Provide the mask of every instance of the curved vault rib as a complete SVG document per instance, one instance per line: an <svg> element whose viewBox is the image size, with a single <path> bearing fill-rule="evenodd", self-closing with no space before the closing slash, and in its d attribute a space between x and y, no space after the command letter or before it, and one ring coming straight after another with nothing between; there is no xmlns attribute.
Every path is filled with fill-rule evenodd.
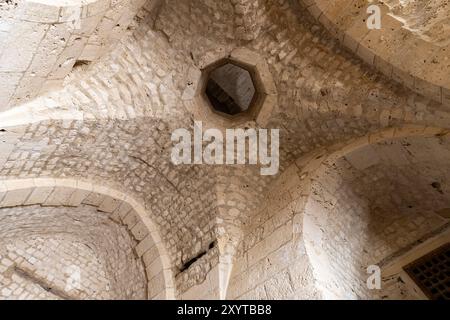
<svg viewBox="0 0 450 320"><path fill-rule="evenodd" d="M57 207L61 206L76 207L84 203L97 207L99 211L110 214L112 219L118 221L128 227L130 232L138 242L135 250L142 259L147 270L148 280L148 294L151 299L175 299L175 291L171 264L157 227L150 219L146 209L133 198L126 194L103 185L96 185L84 180L68 179L38 178L34 179L0 180L0 208L6 208L34 205L40 205Z"/></svg>
<svg viewBox="0 0 450 320"><path fill-rule="evenodd" d="M446 41L441 43L424 39L420 32L405 28L402 24L407 23L408 17L399 20L391 10L392 6L401 12L402 10L392 4L394 2L398 4L398 0L377 3L382 13L382 25L380 30L375 29L369 30L366 25L366 20L369 15L366 11L371 3L367 0L324 1L320 0L299 0L319 22L323 24L338 40L368 64L392 79L420 94L424 95L446 106L450 105L450 82L448 75L450 71L448 32L437 30L433 30L436 37L442 36ZM445 14L445 8L441 8L439 3L432 4L428 3L427 11L432 17L439 10ZM423 1L413 1L406 4L409 8L411 2L416 4Z"/></svg>
<svg viewBox="0 0 450 320"><path fill-rule="evenodd" d="M383 285L385 291L369 292L364 289L366 272L360 265L365 268L372 264L378 265L386 257L415 241L426 241L429 233L444 226L446 222L436 212L450 204L450 200L432 188L432 181L442 176L438 172L446 162L441 159L430 166L424 162L426 157L432 164L435 160L431 149L441 148L441 142L449 139L449 129L413 126L386 130L322 152L312 158L301 160L298 164L309 188L302 206L303 218L303 230L305 246L318 286L325 298L340 299L387 296L391 298L412 299L424 298L421 293L401 286L389 277ZM351 254L345 261L355 261L355 265L348 265L343 268L350 272L348 276L337 276L337 272L343 272L341 261L329 251L331 245L339 255ZM400 202L384 201L387 196L400 194L405 198ZM385 159L390 157L393 167L384 171L376 167L384 165ZM414 232L408 231L408 226L413 220L419 223ZM393 177L396 164L402 173L396 182ZM355 243L355 236L367 236L369 240ZM343 227L345 225L365 230L351 232ZM363 183L370 183L370 191L363 189ZM381 251L375 247L380 241L384 243ZM411 147L415 154L400 151ZM380 231L393 229L380 238ZM385 180L393 180L381 187L377 186ZM444 158L450 153L443 152L438 155ZM407 237L399 244L393 240ZM408 183L404 180L417 179L414 183ZM363 174L364 170L369 172L369 179ZM419 147L429 145L430 150ZM397 229L388 228L389 225L395 225ZM393 149L382 153L381 149ZM354 282L345 282L350 277ZM431 205L424 199L431 199ZM417 167L417 171L407 171ZM401 212L408 211L409 216ZM420 221L429 221L422 225ZM352 180L344 180L353 176ZM408 162L407 157L412 157ZM394 184L399 184L395 189Z"/></svg>

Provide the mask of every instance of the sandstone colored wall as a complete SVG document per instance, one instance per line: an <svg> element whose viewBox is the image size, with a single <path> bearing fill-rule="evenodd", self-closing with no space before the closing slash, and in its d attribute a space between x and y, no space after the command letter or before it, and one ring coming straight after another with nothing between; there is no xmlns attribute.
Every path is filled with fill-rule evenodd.
<svg viewBox="0 0 450 320"><path fill-rule="evenodd" d="M296 167L291 167L273 184L267 201L262 204L252 217L249 224L245 226L243 237L236 255L228 290L227 299L250 299L254 300L275 299L320 299L320 294L315 288L314 279L303 242L302 217L302 206L305 200L304 190Z"/></svg>
<svg viewBox="0 0 450 320"><path fill-rule="evenodd" d="M13 213L23 211L33 216L36 226L42 226L44 215L39 212L46 212L38 207L34 212L27 211L28 206L41 205L45 207L64 207L68 210L82 206L89 206L95 208L91 213L98 210L93 220L102 218L109 222L103 223L106 229L103 233L112 233L118 224L123 227L121 232L127 232L132 238L130 245L116 254L123 258L116 257L119 265L128 260L123 257L124 252L134 259L141 262L145 272L144 278L140 276L134 277L138 287L144 286L146 295L136 295L140 298L159 299L172 299L176 296L172 271L166 250L161 241L161 237L153 222L149 220L145 210L136 200L111 188L95 185L85 181L65 179L19 179L17 180L8 180L0 182L0 208L7 208ZM127 290L123 291L126 282L130 280L122 265L116 269L107 269L109 276L117 277L122 284L121 295L127 294ZM11 223L5 225L5 236L9 233L13 242L15 238L15 231L24 236L28 236L28 231L34 231L26 228L15 229ZM104 259L109 258L108 252L115 253L106 246L99 246L96 255L102 255ZM47 233L38 229L40 235L50 236L54 233L61 232L61 225L56 222L56 226ZM76 239L83 244L83 237L77 239L74 231L72 239ZM103 232L94 229L93 233L97 237ZM102 244L102 239L95 241L96 245ZM8 262L9 268L14 262ZM121 239L117 235L111 237ZM119 270L124 270L121 276ZM64 208L58 210L64 212ZM26 215L24 221L28 220ZM83 208L79 209L83 213ZM50 214L54 213L50 209ZM13 228L11 232L8 228ZM120 242L117 247L121 247ZM108 223L111 227L107 228Z"/></svg>
<svg viewBox="0 0 450 320"><path fill-rule="evenodd" d="M384 140L380 134L381 143L356 145L346 151L338 152L328 160L315 167L311 179L311 192L304 210L304 240L317 283L317 287L326 298L363 299L424 299L423 295L401 270L406 263L401 264L396 272L383 277L381 290L368 290L366 283L369 276L367 269L370 265L377 265L385 275L388 265L400 260L402 256L419 246L436 238L443 238L448 231L448 218L439 213L450 205L445 179L448 153L448 136L408 137Z"/></svg>
<svg viewBox="0 0 450 320"><path fill-rule="evenodd" d="M313 1L245 0L221 1L195 0L177 1L168 0L160 4L148 0L136 13L128 31L99 59L73 69L74 59L60 58L68 62L55 80L64 79L63 88L46 93L37 91L38 99L17 101L17 107L2 109L11 101L19 80L28 70L21 64L19 70L9 70L0 77L3 87L0 120L0 205L7 207L47 204L62 206L73 204L93 205L128 227L138 243L136 249L146 268L149 298L188 298L225 297L242 298L267 297L318 298L313 260L304 241L303 208L309 196L309 179L321 157L335 151L335 145L363 139L371 143L384 135L402 134L401 128L443 136L449 128L450 114L446 108L447 92L444 86L428 86L428 82L446 79L446 56L440 47L431 57L439 63L419 66L420 72L435 66L434 76L425 83L414 80L414 74L396 67L397 60L382 59L364 48L376 33L367 38L349 37L353 52L346 51L326 29L329 23ZM281 128L280 177L260 177L258 168L245 166L210 167L206 166L175 166L170 162L171 132L178 128L191 129L201 105L195 99L183 100L184 93L192 94L193 78L199 77L206 64L231 55L236 49L257 53L259 66L270 80L270 107L264 116L264 128ZM40 52L34 37L31 45L17 61L34 59ZM2 58L14 56L15 47L2 29L6 45L2 45ZM417 38L411 34L408 55L425 54L421 46L413 46ZM22 24L14 19L15 8L3 8L1 13L8 12L8 22ZM257 128L262 123L248 118L242 125ZM396 54L404 60L404 49L393 41ZM114 29L115 19L105 19L104 29ZM186 264L203 252L207 253L187 268ZM343 21L350 23L360 14L359 10ZM319 20L314 20L301 4L303 2ZM44 48L52 67L60 68ZM352 289L356 278L350 278L345 284ZM303 160L309 157L309 166L306 176ZM0 64L3 68L18 66L13 62ZM39 30L52 27L38 21ZM52 179L66 181L56 186ZM38 85L50 86L39 78ZM46 67L37 65L38 70L48 71ZM90 195L94 190L102 196ZM56 44L56 51L65 49Z"/></svg>
<svg viewBox="0 0 450 320"><path fill-rule="evenodd" d="M73 68L77 61L86 62L92 62L98 59L115 46L127 30L137 13L144 4L145 0L120 1L100 0L84 1L76 0L66 1L18 0L4 3L0 8L0 15L2 22L0 29L0 79L1 83L0 100L0 110L2 111L30 100L46 92L61 87L64 79Z"/></svg>
<svg viewBox="0 0 450 320"><path fill-rule="evenodd" d="M448 74L450 70L448 32L448 0L436 1L402 1L394 0L374 2L367 0L299 0L299 2L345 46L368 64L390 78L413 90L447 106L450 102L450 87ZM367 8L374 3L381 9L382 20L381 29L367 29L366 22L368 17Z"/></svg>
<svg viewBox="0 0 450 320"><path fill-rule="evenodd" d="M133 251L136 244L124 227L120 226L110 219L107 214L97 212L94 207L84 206L73 208L29 206L0 209L0 226L2 237L0 247L0 263L2 267L0 278L2 299L40 299L44 298L65 299L146 299L147 294L145 270L142 261Z"/></svg>
<svg viewBox="0 0 450 320"><path fill-rule="evenodd" d="M318 151L299 161L287 170L272 186L269 200L246 228L234 264L227 297L249 299L314 299L318 298L335 299L426 299L422 293L401 270L402 264L396 272L383 277L381 290L368 290L366 282L368 278L367 266L378 265L384 275L389 266L402 260L403 256L431 240L445 238L449 227L449 219L439 214L449 206L445 174L447 162L449 137L428 135L421 128L398 130L397 139L392 139L395 134L382 132L368 139L353 142L354 147L337 146L341 151ZM376 143L367 145L369 139ZM424 133L425 137L414 137ZM435 181L441 181L437 188Z"/></svg>

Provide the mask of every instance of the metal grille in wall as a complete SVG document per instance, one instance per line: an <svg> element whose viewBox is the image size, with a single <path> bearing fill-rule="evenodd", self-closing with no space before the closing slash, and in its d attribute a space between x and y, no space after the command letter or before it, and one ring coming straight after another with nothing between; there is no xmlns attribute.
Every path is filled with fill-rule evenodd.
<svg viewBox="0 0 450 320"><path fill-rule="evenodd" d="M428 297L429 298L435 300L450 300L450 243L449 243L432 252L408 265L404 269L408 274Z"/></svg>

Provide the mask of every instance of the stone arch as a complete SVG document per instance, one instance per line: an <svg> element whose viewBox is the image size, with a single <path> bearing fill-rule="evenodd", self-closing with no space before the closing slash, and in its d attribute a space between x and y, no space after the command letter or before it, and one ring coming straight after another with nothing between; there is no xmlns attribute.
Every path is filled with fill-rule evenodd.
<svg viewBox="0 0 450 320"><path fill-rule="evenodd" d="M369 15L366 11L371 3L367 1L359 1L367 3L356 6L352 6L353 2L348 0L338 2L309 0L300 0L313 17L321 23L334 37L368 64L372 66L389 78L399 82L410 89L447 106L449 105L449 82L448 77L440 76L442 70L448 69L448 63L435 63L448 55L447 51L450 45L445 37L445 32L436 30L432 33L446 39L440 43L437 39L426 40L419 31L408 27L408 15L397 16L393 8L398 7L398 0L376 3L382 14L382 29L369 29L366 25L366 19ZM439 2L430 7L428 14L436 19L441 10L441 19L445 19L447 14ZM419 68L413 64L418 61L423 61L424 65ZM442 27L438 20L428 26ZM424 18L424 14L418 15L412 14L413 18L419 16ZM426 20L435 20L428 18L419 25L424 25Z"/></svg>
<svg viewBox="0 0 450 320"><path fill-rule="evenodd" d="M110 214L112 219L125 225L137 243L135 250L137 255L142 259L146 272L148 284L148 299L175 299L175 290L173 276L169 257L156 225L149 219L145 208L133 198L117 190L101 185L96 185L89 182L75 179L34 178L36 179L26 179L4 180L0 181L0 208L37 205L56 207L64 206L71 207L77 207L83 204L87 204L94 207L99 211Z"/></svg>
<svg viewBox="0 0 450 320"><path fill-rule="evenodd" d="M364 296L364 292L354 291L344 288L340 289L341 284L336 283L334 275L337 271L332 266L331 260L337 257L330 257L324 248L330 245L332 236L334 242L343 241L349 233L345 235L330 235L328 229L333 217L322 212L332 212L330 208L334 208L339 200L338 196L327 189L317 189L317 179L325 179L324 184L330 186L330 190L336 190L342 187L341 175L336 180L329 176L325 176L325 172L330 172L332 166L341 159L360 150L360 156L365 156L366 148L381 143L386 143L390 141L400 141L404 139L441 139L448 138L449 130L435 127L407 126L398 128L391 128L356 139L345 144L341 144L317 152L304 159L300 159L297 163L301 168L301 176L306 186L305 195L302 206L303 216L303 238L308 258L313 268L317 287L322 293L325 298L354 298ZM433 217L434 224L429 221L430 227L418 231L414 237L405 237L405 247L435 239L448 231L448 221ZM372 261L380 264L383 273L383 267L388 264L400 254L404 248L400 247L393 252L395 246L380 242L380 252L373 254L374 258ZM364 226L359 230L357 226L359 220L343 221L336 222L341 224L337 231L345 233L344 226L353 224L352 234L361 231L361 243L374 239L367 236L364 228L370 228L383 225L372 221L370 227ZM406 291L404 285L387 281L384 294L388 297L403 298L398 292ZM408 298L423 298L413 285L409 287ZM356 242L349 242L347 246L340 246L349 250L358 251L359 249L351 246ZM344 272L366 272L366 270L352 270L348 265ZM352 204L359 199L350 197L345 202ZM314 200L316 196L324 199L321 204ZM340 279L345 279L345 274L339 274ZM353 211L352 206L343 211ZM391 212L380 212L381 216ZM374 207L377 211L385 208ZM448 202L450 198L446 197L444 202ZM341 170L338 165L336 170ZM357 275L349 275L350 278ZM355 216L348 215L353 219ZM363 202L361 206L367 205ZM382 190L381 194L387 191ZM426 210L425 206L421 210ZM372 211L366 212L372 214Z"/></svg>

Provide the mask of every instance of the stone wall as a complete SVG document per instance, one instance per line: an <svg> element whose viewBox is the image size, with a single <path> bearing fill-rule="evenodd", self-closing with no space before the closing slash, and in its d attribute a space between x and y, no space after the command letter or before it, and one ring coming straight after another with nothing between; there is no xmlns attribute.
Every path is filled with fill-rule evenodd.
<svg viewBox="0 0 450 320"><path fill-rule="evenodd" d="M417 0L409 1L390 0L386 2L391 9L392 15L404 24L404 27L414 33L417 33L420 37L426 41L436 43L439 45L444 46L450 42L449 24L448 22L450 18L450 2L447 0L425 1L419 1Z"/></svg>
<svg viewBox="0 0 450 320"><path fill-rule="evenodd" d="M21 0L10 2L0 8L0 16L2 20L0 31L0 41L1 45L0 58L0 79L1 83L0 100L0 111L30 100L41 94L60 87L65 77L75 66L97 60L107 52L117 43L126 32L137 13L144 4L145 0L119 1L102 0L82 1L78 0L64 1L44 1Z"/></svg>
<svg viewBox="0 0 450 320"><path fill-rule="evenodd" d="M319 288L326 298L344 298L422 299L423 295L408 280L402 273L397 273L383 278L381 290L368 290L366 283L369 276L367 269L370 265L378 265L383 273L386 265L422 243L445 233L449 225L449 219L439 213L448 207L450 199L447 190L446 179L449 151L449 137L412 137L403 139L389 140L331 157L316 169L312 177L311 192L305 207L304 228L305 243Z"/></svg>
<svg viewBox="0 0 450 320"><path fill-rule="evenodd" d="M314 284L321 280L313 272L316 261L304 239L303 206L311 200L310 179L325 157L349 142L362 139L368 142L403 133L394 128L409 127L414 132L442 135L450 128L446 84L447 56L443 47L432 49L431 59L416 68L399 69L398 62L406 61L405 54L422 57L430 47L414 46L417 36L408 33L408 42L414 49L404 49L395 41L387 42L397 55L388 59L382 54L390 51L373 52L366 47L379 33L351 34L354 19L360 19L362 6L343 17L342 28L349 36L338 35L339 42L334 39L332 13L342 13L337 2L326 1L248 0L212 1L207 0L165 1L89 1L81 16L92 21L82 25L93 29L81 35L83 46L69 46L69 41L79 41L76 32L58 33L58 27L65 29L73 20L61 21L53 28L53 21L22 21L18 9L35 1L13 1L0 9L8 22L0 26L1 58L0 68L10 68L0 75L0 135L0 206L9 207L39 205L66 206L93 206L129 228L137 243L136 252L143 260L148 279L148 298L222 298L226 295L233 298L319 298ZM193 96L193 78L200 78L206 65L237 53L256 52L258 66L271 85L267 88L271 101L261 122L251 118L239 124L244 127L280 128L280 177L261 177L256 166L176 166L170 161L171 133L178 128L190 129L204 106L194 99L185 99L185 94ZM379 200L395 216L401 215L395 199ZM353 198L357 215L368 213L359 196ZM371 173L386 181L392 166ZM23 33L30 46L19 50L15 42ZM348 181L340 195L344 200L356 186ZM443 181L435 187L419 189L427 194L443 188ZM58 89L44 79L53 72L56 84ZM347 288L360 292L351 284L357 278L345 279ZM380 196L369 189L365 189L372 200ZM53 6L43 5L51 15L58 1ZM405 184L418 184L414 179L405 179ZM34 37L26 31L36 25ZM428 218L424 210L415 216ZM25 81L19 95L19 81ZM379 43L369 49L384 48ZM397 36L406 35L400 27ZM419 147L427 150L428 141ZM412 173L425 168L413 167ZM215 126L213 120L204 126ZM40 86L50 89L46 94Z"/></svg>
<svg viewBox="0 0 450 320"><path fill-rule="evenodd" d="M438 134L429 136L424 128L398 129L397 134L382 132L367 138L350 142L344 149L341 144L327 151L319 150L299 160L285 172L271 187L268 200L246 226L233 266L227 297L247 299L318 299L424 299L423 295L403 272L391 273L383 277L381 290L369 290L366 283L369 276L367 266L378 265L384 275L389 265L398 262L405 253L413 252L423 243L442 238L449 231L449 218L441 214L448 207L450 199L447 193L446 178L449 142L447 136ZM426 137L415 137L418 133ZM428 131L439 133L438 129ZM367 145L369 140L376 143Z"/></svg>
<svg viewBox="0 0 450 320"><path fill-rule="evenodd" d="M227 298L232 299L316 299L320 298L320 294L315 288L314 279L303 242L302 217L302 206L305 201L304 190L296 167L290 167L271 187L268 198L255 213L251 218L249 224L245 226L244 233L236 254L228 290Z"/></svg>
<svg viewBox="0 0 450 320"><path fill-rule="evenodd" d="M0 209L0 231L2 235L0 252L2 299L23 299L51 297L57 299L146 299L147 294L145 270L142 261L133 250L136 245L126 229L110 219L107 214L97 212L96 208L89 206L83 206L72 208L30 206Z"/></svg>
<svg viewBox="0 0 450 320"><path fill-rule="evenodd" d="M154 223L149 219L145 209L133 198L111 188L92 184L86 181L63 179L20 179L18 180L8 180L0 182L0 207L16 209L20 211L21 206L41 205L45 207L64 207L75 208L82 205L94 207L107 221L111 220L124 227L134 240L131 247L126 248L125 252L133 252L132 254L137 260L141 260L145 269L146 278L141 278L139 285L144 287L147 293L145 297L153 299L172 299L176 296L172 270L169 258L158 231ZM106 247L99 247L97 255L108 256L108 252L115 253ZM41 213L34 217L37 225L42 224ZM52 231L59 231L55 229L43 234L51 238ZM115 270L108 269L111 275L118 276ZM19 232L27 233L27 228L18 228ZM127 259L116 257L122 263ZM93 233L98 237L98 230L94 229ZM121 281L127 281L127 275ZM121 238L116 235L114 238ZM10 236L14 238L14 233Z"/></svg>
<svg viewBox="0 0 450 320"><path fill-rule="evenodd" d="M445 105L450 105L450 83L447 75L450 69L450 63L447 58L450 45L448 41L448 1L405 1L391 0L387 1L351 0L330 1L326 0L300 0L298 1L346 47L375 69L405 86L436 101ZM368 7L374 4L380 8L381 18L381 29L368 29L366 23L369 16L367 12Z"/></svg>

